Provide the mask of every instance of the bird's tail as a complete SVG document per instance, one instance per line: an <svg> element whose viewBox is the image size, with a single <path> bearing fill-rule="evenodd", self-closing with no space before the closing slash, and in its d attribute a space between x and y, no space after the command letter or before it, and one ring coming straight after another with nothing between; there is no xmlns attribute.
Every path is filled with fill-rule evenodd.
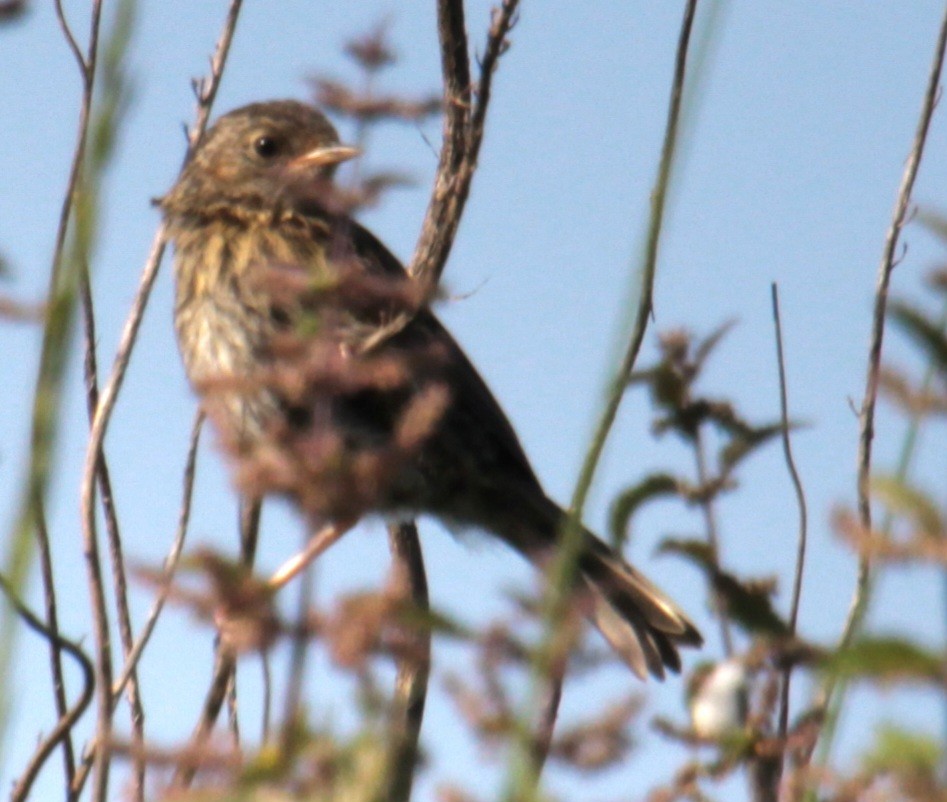
<svg viewBox="0 0 947 802"><path fill-rule="evenodd" d="M646 672L663 679L665 667L678 673L681 667L678 646L699 646L703 643L700 633L678 606L647 579L598 538L586 530L582 532L583 543L578 564L583 583L591 593L592 607L589 617L617 654L643 679Z"/></svg>
<svg viewBox="0 0 947 802"><path fill-rule="evenodd" d="M639 677L645 678L648 673L662 679L667 668L676 673L681 669L678 646L698 647L703 643L700 633L678 606L606 544L584 528L580 535L582 541L577 563L579 577L577 592L587 592L590 599L587 615L613 649ZM504 534L508 542L536 563L547 562L551 547L557 543L567 518L566 513L552 501L545 499L540 508L513 513L510 528Z"/></svg>

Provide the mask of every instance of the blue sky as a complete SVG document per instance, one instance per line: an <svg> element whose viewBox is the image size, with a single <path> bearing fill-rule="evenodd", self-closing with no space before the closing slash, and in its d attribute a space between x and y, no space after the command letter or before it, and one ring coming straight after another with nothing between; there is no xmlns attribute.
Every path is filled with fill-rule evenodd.
<svg viewBox="0 0 947 802"><path fill-rule="evenodd" d="M810 506L811 540L800 621L806 635L829 642L838 634L852 593L855 563L830 533L829 512L854 498L857 422L851 408L863 391L870 304L883 239L915 127L942 8L934 1L812 4L736 0L725 5L687 132L660 255L653 327L644 358L654 356L654 331L683 325L702 335L731 317L737 320L704 378L707 393L730 396L752 420L772 420L779 409L768 287L776 280L781 293L791 415L808 423L793 442ZM601 0L595 3L526 3L498 72L480 167L445 279L450 298L438 310L501 400L551 496L568 500L620 345L665 119L681 3ZM101 243L93 266L102 364L109 365L157 220L149 201L172 184L183 153L182 123L192 118L191 78L205 71L225 6L224 2L142 2L131 59L135 95L109 182ZM0 92L5 136L0 152L0 248L14 271L3 291L37 300L44 290L78 110L79 81L48 4L34 3L26 20L0 30ZM384 90L424 94L440 86L432 3L365 0L357 5L298 0L274 4L247 0L217 104L218 112L258 99L307 96L306 77L318 73L353 79L355 70L340 56L342 41L386 17L401 61L381 80ZM153 564L163 558L176 524L181 469L195 402L182 375L171 326L171 278L167 264L161 273L107 442L130 559ZM794 497L777 447L747 463L741 489L720 508L724 558L737 571L779 577L781 609L786 609L796 527ZM474 624L506 610L503 588L532 585L533 573L517 557L476 537L458 542L427 522L423 537L434 604ZM142 678L155 731L169 743L191 727L211 657L210 632L195 631L185 611L173 610L165 617ZM90 642L78 523L78 474L84 454L85 410L74 359L50 517L65 598L64 630ZM422 128L381 126L365 158L370 167L396 167L416 176L417 188L397 191L362 219L403 259L412 253L435 164L440 127L436 120ZM0 389L0 513L11 522L21 473L39 333L25 324L0 326L0 346L6 377ZM644 397L633 393L624 405L588 508L588 525L602 530L611 498L651 469L691 469L681 444L651 437ZM697 516L663 504L641 516L629 555L691 612L708 635L705 658L721 654L693 568L651 554L662 535L700 531ZM430 800L437 779L470 780L487 799L504 761L485 755L460 732L452 706L440 692L432 696L423 737L433 761L417 797ZM883 580L872 613L873 624L942 642L941 587L932 571L903 569ZM636 798L671 772L681 756L642 729L643 746L627 766L593 782L560 769L550 772L550 787L568 798ZM346 589L378 585L388 564L382 526L369 522L319 562L318 598L326 604ZM54 720L25 713L48 705L45 650L24 636L14 683L23 700L9 765L0 767L0 785L11 781L37 734ZM218 454L204 440L191 542L233 547L234 501ZM852 754L865 743L873 720L896 717L935 732L939 713L920 693L857 697L842 753ZM947 124L937 115L914 197L923 209L944 209ZM924 273L943 256L936 243L915 223L904 232L908 249L895 274L895 294L916 297ZM617 668L566 690L565 721L639 686ZM310 710L316 721L347 722L351 703L318 656L314 666ZM277 504L266 515L261 565L275 568L299 543L299 524ZM883 407L876 442L878 467L893 466L904 431L900 421ZM920 481L943 495L944 429L922 447ZM683 718L681 681L647 686L649 710ZM470 655L453 645L436 644L436 670L463 669ZM473 47L482 43L490 3L467 3ZM241 671L251 700L259 670L249 659ZM889 355L910 361L908 348L892 336ZM135 614L145 615L151 592L137 590ZM83 2L66 6L83 33Z"/></svg>

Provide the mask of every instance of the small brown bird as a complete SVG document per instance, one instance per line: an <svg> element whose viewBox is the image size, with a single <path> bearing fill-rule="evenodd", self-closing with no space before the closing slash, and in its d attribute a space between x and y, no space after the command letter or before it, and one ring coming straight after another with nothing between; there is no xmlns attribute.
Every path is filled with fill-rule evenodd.
<svg viewBox="0 0 947 802"><path fill-rule="evenodd" d="M296 501L313 522L336 524L341 533L364 513L430 513L451 526L474 527L492 533L540 566L552 557L567 514L545 495L506 416L467 357L419 296L401 264L376 238L347 215L345 200L330 182L336 165L357 153L341 144L330 122L315 109L291 100L252 104L222 116L209 131L173 189L160 201L175 249L175 325L187 373L236 464L238 485L250 494L281 493ZM677 646L700 646L699 632L673 602L594 535L583 530L576 591L587 603L584 610L614 649L639 676L681 669Z"/></svg>

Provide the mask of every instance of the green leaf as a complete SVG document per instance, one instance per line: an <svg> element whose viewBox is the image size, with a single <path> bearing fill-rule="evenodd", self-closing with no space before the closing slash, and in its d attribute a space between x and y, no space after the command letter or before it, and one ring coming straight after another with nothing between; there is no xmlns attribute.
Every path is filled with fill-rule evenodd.
<svg viewBox="0 0 947 802"><path fill-rule="evenodd" d="M940 374L947 374L947 338L942 325L933 321L925 316L923 312L905 302L895 301L889 306L889 313L892 318L927 354Z"/></svg>
<svg viewBox="0 0 947 802"><path fill-rule="evenodd" d="M925 649L914 642L898 636L864 637L846 649L829 656L826 662L826 669L845 679L865 678L884 681L911 680L931 681L939 684L944 681L944 656Z"/></svg>
<svg viewBox="0 0 947 802"><path fill-rule="evenodd" d="M711 546L704 541L693 539L664 538L658 545L656 551L660 554L677 554L688 559L704 571L709 577L718 570Z"/></svg>
<svg viewBox="0 0 947 802"><path fill-rule="evenodd" d="M675 553L687 558L703 570L722 605L728 618L749 633L781 637L789 634L789 627L774 609L765 583L756 583L743 580L719 567L710 545L701 541L666 539L659 545L659 553Z"/></svg>
<svg viewBox="0 0 947 802"><path fill-rule="evenodd" d="M725 609L730 619L752 634L764 634L776 636L784 636L789 634L789 627L775 611L768 593L760 588L742 583L733 575L720 571L714 581L715 590L723 600Z"/></svg>
<svg viewBox="0 0 947 802"><path fill-rule="evenodd" d="M680 481L672 475L663 473L655 473L647 476L640 482L622 491L612 503L609 519L609 528L611 535L612 545L620 547L628 538L631 518L644 503L671 495L679 495Z"/></svg>
<svg viewBox="0 0 947 802"><path fill-rule="evenodd" d="M734 319L729 319L719 326L700 342L695 351L694 361L700 368L727 333L735 326L737 321Z"/></svg>
<svg viewBox="0 0 947 802"><path fill-rule="evenodd" d="M774 423L737 432L728 444L721 450L719 459L722 467L727 470L732 469L739 462L758 448L782 433L783 428L782 423Z"/></svg>
<svg viewBox="0 0 947 802"><path fill-rule="evenodd" d="M659 406L674 410L679 409L685 402L687 395L687 383L683 376L676 370L674 365L666 361L661 363L651 371L650 380L650 390L655 401Z"/></svg>
<svg viewBox="0 0 947 802"><path fill-rule="evenodd" d="M865 770L873 774L890 773L902 776L919 775L936 776L941 756L941 747L940 740L925 733L910 732L891 723L880 725L876 734L875 742L862 759Z"/></svg>
<svg viewBox="0 0 947 802"><path fill-rule="evenodd" d="M924 493L893 476L873 476L870 487L872 494L886 505L891 512L909 519L927 537L938 539L944 537L947 527L935 502Z"/></svg>
<svg viewBox="0 0 947 802"><path fill-rule="evenodd" d="M922 211L918 216L919 222L930 232L941 240L945 244L947 244L947 217L934 213Z"/></svg>

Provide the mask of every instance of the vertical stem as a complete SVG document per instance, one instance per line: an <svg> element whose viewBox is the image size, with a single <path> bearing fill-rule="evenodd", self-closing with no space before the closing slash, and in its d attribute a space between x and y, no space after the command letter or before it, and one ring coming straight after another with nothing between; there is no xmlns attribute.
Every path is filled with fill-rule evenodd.
<svg viewBox="0 0 947 802"><path fill-rule="evenodd" d="M572 500L570 521L566 525L550 575L549 587L543 602L544 643L534 664L530 711L543 704L543 689L550 664L551 646L567 605L581 545L581 522L583 510L596 470L626 389L628 379L640 350L652 308L652 296L665 204L674 161L690 38L698 0L687 0L678 39L665 132L655 186L652 193L648 232L642 264L641 294L628 345L612 385L603 411L579 475ZM536 799L539 780L531 754L530 737L519 737L514 751L512 771L503 797L508 802Z"/></svg>
<svg viewBox="0 0 947 802"><path fill-rule="evenodd" d="M97 473L111 561L118 624L124 659L127 660L134 646L134 638L128 601L127 584L121 537L109 469L103 451L98 459ZM98 372L95 348L97 340L94 309L88 269L81 271L80 294L84 324L85 376L88 417L91 425L98 402ZM136 801L143 802L145 790L144 727L144 711L139 690L137 673L133 668L126 686L130 705L134 748L134 793Z"/></svg>
<svg viewBox="0 0 947 802"><path fill-rule="evenodd" d="M38 510L37 527L37 535L39 543L41 569L46 609L46 625L55 637L49 640L51 666L57 714L62 720L67 714L68 708L62 662L62 646L58 639L60 635L50 542L44 509L41 505ZM71 732L66 732L63 739L64 770L67 788L72 789L76 769L74 749ZM67 793L70 800L74 798L72 793Z"/></svg>
<svg viewBox="0 0 947 802"><path fill-rule="evenodd" d="M807 542L807 506L804 490L792 453L789 429L788 397L778 293L778 286L773 282L771 289L779 381L783 452L796 497L799 517L796 560L789 620L789 636L794 637L797 629ZM780 694L778 726L778 738L785 744L788 730L790 691L792 668L791 664L784 669ZM785 760L785 745L774 767L773 788L778 790Z"/></svg>
<svg viewBox="0 0 947 802"><path fill-rule="evenodd" d="M912 148L903 172L877 275L864 394L859 417L859 443L857 461L857 493L860 524L865 531L870 531L872 524L870 497L870 482L875 413L889 288L892 274L896 265L900 234L906 220L914 185L924 151L930 124L940 91L940 82L947 42L947 5L945 5ZM856 585L848 616L836 649L846 649L861 627L869 603L871 584L871 564L868 556L861 556ZM821 710L835 709L832 702L838 679L830 675L819 691L816 704ZM830 718L825 729L831 732L835 726Z"/></svg>
<svg viewBox="0 0 947 802"><path fill-rule="evenodd" d="M387 776L388 780L384 798L387 802L408 802L418 758L418 742L424 711L430 667L431 632L426 622L420 626L411 623L401 626L394 704L391 712L390 741ZM424 616L429 610L428 589L422 553L415 523L389 524L389 547L393 557L391 587L397 598Z"/></svg>

